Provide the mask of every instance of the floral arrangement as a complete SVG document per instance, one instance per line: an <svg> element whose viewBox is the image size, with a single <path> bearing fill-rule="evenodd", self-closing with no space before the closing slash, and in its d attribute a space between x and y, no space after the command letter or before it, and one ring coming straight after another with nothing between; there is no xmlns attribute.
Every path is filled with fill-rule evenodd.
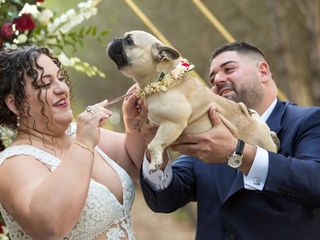
<svg viewBox="0 0 320 240"><path fill-rule="evenodd" d="M96 26L82 27L76 31L72 29L98 13L96 6L102 0L89 0L78 4L77 9L70 9L65 13L59 16L54 12L43 6L44 0L0 0L0 47L4 48L9 47L13 48L19 46L32 44L34 45L47 47L52 50L65 67L71 67L90 76L98 75L105 78L105 74L96 67L75 57L70 58L66 55L65 50L72 50L74 53L78 47L83 47L83 41L85 37L96 37L99 42L102 42L101 37L106 35L109 31L103 31L98 33Z"/></svg>
<svg viewBox="0 0 320 240"><path fill-rule="evenodd" d="M194 69L194 65L189 63L188 60L183 58L171 72L167 74L161 73L159 80L157 82L153 82L149 84L142 89L137 92L138 97L139 96L149 96L156 93L160 92L164 92L168 91L169 88L172 87L178 83L186 73L193 70Z"/></svg>
<svg viewBox="0 0 320 240"><path fill-rule="evenodd" d="M9 240L8 234L8 230L5 226L2 217L1 219L1 214L0 217L0 240Z"/></svg>

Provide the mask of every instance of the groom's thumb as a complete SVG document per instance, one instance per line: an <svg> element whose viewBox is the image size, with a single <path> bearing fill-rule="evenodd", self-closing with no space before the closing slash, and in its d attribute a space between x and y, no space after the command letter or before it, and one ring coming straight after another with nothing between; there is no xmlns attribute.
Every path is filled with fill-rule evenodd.
<svg viewBox="0 0 320 240"><path fill-rule="evenodd" d="M216 110L216 107L213 105L211 105L209 109L209 117L213 126L215 126L221 123L221 121Z"/></svg>

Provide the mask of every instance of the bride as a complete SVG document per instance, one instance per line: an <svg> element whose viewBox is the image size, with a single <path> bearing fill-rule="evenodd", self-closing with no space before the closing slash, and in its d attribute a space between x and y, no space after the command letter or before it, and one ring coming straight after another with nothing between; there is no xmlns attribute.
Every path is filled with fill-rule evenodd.
<svg viewBox="0 0 320 240"><path fill-rule="evenodd" d="M17 129L17 136L11 145L0 153L0 211L9 230L11 240L22 239L76 239L115 240L134 239L130 212L134 196L134 186L132 181L138 178L141 161L146 146L140 133L134 129L138 121L139 112L136 106L137 99L133 94L125 99L123 106L126 134L109 131L99 127L113 114L105 108L107 100L89 107L78 116L77 124L71 124L73 118L69 98L69 80L59 61L45 48L30 47L0 51L0 125Z"/></svg>

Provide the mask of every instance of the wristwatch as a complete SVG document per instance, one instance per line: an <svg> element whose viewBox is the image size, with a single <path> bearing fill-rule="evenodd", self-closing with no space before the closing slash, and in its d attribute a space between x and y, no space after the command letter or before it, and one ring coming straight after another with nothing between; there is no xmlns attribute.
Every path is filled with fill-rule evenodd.
<svg viewBox="0 0 320 240"><path fill-rule="evenodd" d="M227 165L230 167L235 168L239 168L242 164L243 153L245 144L245 142L239 139L238 140L235 152L230 156L228 157L228 161Z"/></svg>

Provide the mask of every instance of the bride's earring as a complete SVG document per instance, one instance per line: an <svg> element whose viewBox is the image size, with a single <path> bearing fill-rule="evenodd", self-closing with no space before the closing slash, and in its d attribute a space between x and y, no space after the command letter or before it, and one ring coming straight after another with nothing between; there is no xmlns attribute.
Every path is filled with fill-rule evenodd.
<svg viewBox="0 0 320 240"><path fill-rule="evenodd" d="M16 127L19 128L20 126L20 118L18 114L17 116L16 123Z"/></svg>

